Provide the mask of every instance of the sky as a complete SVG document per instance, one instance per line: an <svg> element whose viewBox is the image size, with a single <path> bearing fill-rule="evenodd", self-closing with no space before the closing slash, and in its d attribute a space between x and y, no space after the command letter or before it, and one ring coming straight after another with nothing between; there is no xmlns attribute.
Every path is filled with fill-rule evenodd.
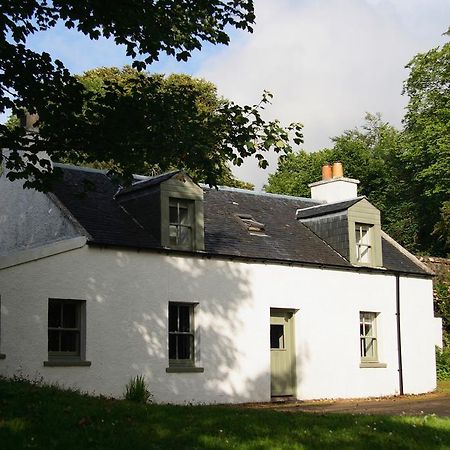
<svg viewBox="0 0 450 450"><path fill-rule="evenodd" d="M253 34L232 30L230 46L206 46L186 63L179 63L169 57L163 57L148 69L162 73L186 73L213 81L217 86L220 94L238 103L253 104L258 102L264 89L274 93L273 105L265 112L267 119L279 118L283 124L300 121L304 126L304 150L313 151L332 145L330 138L362 124L366 112L381 113L383 118L399 128L407 100L402 94L402 84L409 72L404 67L414 55L440 45L447 40L442 35L450 25L450 0L255 0L256 23ZM33 35L27 43L33 50L49 52L54 58L60 58L73 74L100 66L120 66L131 63L124 50L105 38L94 42L74 31L58 26L51 30ZM255 184L258 191L267 181L268 174L276 170L277 156L271 153L268 159L270 164L268 170L259 169L253 160L246 161L242 167L232 169L237 177Z"/></svg>

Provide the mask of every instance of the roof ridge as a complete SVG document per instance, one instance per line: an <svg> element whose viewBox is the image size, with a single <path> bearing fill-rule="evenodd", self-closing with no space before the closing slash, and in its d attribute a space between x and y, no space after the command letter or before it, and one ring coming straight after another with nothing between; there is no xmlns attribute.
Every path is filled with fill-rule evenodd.
<svg viewBox="0 0 450 450"><path fill-rule="evenodd" d="M57 163L53 163L53 166L59 168L73 170L82 171L80 172L99 173L105 175L109 172L109 170L103 169L99 169L88 167L78 166L71 164Z"/></svg>
<svg viewBox="0 0 450 450"><path fill-rule="evenodd" d="M317 203L317 201L307 197L301 197L284 194L269 193L262 191L257 191L239 188L230 187L221 185L217 186L218 190L203 183L198 184L204 189L213 190L232 192L264 197L279 198L283 198L291 200L300 200L306 202L313 203Z"/></svg>

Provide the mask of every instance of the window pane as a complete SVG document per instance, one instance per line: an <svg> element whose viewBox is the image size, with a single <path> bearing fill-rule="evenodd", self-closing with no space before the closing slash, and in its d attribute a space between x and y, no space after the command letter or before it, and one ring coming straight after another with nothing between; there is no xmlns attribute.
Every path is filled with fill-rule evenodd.
<svg viewBox="0 0 450 450"><path fill-rule="evenodd" d="M184 332L189 332L190 330L190 308L192 307L185 305L181 305L177 308L179 308L179 330L177 331Z"/></svg>
<svg viewBox="0 0 450 450"><path fill-rule="evenodd" d="M177 206L170 206L169 209L169 219L170 223L178 223L178 215Z"/></svg>
<svg viewBox="0 0 450 450"><path fill-rule="evenodd" d="M271 348L274 349L284 349L284 327L283 325L271 324L270 327L270 336Z"/></svg>
<svg viewBox="0 0 450 450"><path fill-rule="evenodd" d="M60 350L59 347L59 331L49 330L48 333L48 351L52 352L56 352Z"/></svg>
<svg viewBox="0 0 450 450"><path fill-rule="evenodd" d="M362 244L370 245L369 234L369 228L367 227L361 227L361 237L360 239Z"/></svg>
<svg viewBox="0 0 450 450"><path fill-rule="evenodd" d="M169 332L178 331L178 324L177 326L178 320L178 305L172 304L174 303L169 303Z"/></svg>
<svg viewBox="0 0 450 450"><path fill-rule="evenodd" d="M61 351L64 352L73 352L78 353L78 348L79 348L78 344L79 340L79 333L76 331L61 331Z"/></svg>
<svg viewBox="0 0 450 450"><path fill-rule="evenodd" d="M49 300L48 319L48 326L51 327L60 327L61 325L61 302L53 300Z"/></svg>
<svg viewBox="0 0 450 450"><path fill-rule="evenodd" d="M178 359L191 359L191 344L192 336L190 335L179 335L177 336L178 350Z"/></svg>
<svg viewBox="0 0 450 450"><path fill-rule="evenodd" d="M179 209L179 223L184 225L188 225L190 224L188 207L186 206L180 206Z"/></svg>
<svg viewBox="0 0 450 450"><path fill-rule="evenodd" d="M170 244L175 245L178 243L177 235L177 231L178 227L175 225L170 225L169 228L169 240Z"/></svg>
<svg viewBox="0 0 450 450"><path fill-rule="evenodd" d="M370 338L366 338L365 341L365 352L364 356L368 357L369 358L375 358L376 355L375 340Z"/></svg>
<svg viewBox="0 0 450 450"><path fill-rule="evenodd" d="M189 245L191 242L191 229L192 228L183 226L184 227L180 227L179 230L180 235L179 236L179 240L178 244L183 245Z"/></svg>
<svg viewBox="0 0 450 450"><path fill-rule="evenodd" d="M177 336L172 334L170 334L169 337L169 359L176 359L176 340Z"/></svg>
<svg viewBox="0 0 450 450"><path fill-rule="evenodd" d="M63 311L63 322L62 326L65 328L78 328L78 307L80 306L74 303L65 303L62 305Z"/></svg>

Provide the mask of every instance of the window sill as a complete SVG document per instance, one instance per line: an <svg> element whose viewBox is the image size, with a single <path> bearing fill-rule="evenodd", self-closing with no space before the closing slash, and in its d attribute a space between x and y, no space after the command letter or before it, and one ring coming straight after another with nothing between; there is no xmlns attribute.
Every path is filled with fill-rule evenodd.
<svg viewBox="0 0 450 450"><path fill-rule="evenodd" d="M374 362L361 362L360 364L360 368L386 368L387 366L387 364L386 363Z"/></svg>
<svg viewBox="0 0 450 450"><path fill-rule="evenodd" d="M91 366L91 362L90 361L78 360L51 360L47 361L44 361L43 364L46 367L70 367L74 366L83 367L87 367Z"/></svg>
<svg viewBox="0 0 450 450"><path fill-rule="evenodd" d="M5 357L7 356L3 353L0 353L0 360L3 359L7 358Z"/></svg>
<svg viewBox="0 0 450 450"><path fill-rule="evenodd" d="M204 372L204 368L202 367L187 366L183 367L184 366L173 366L171 367L167 367L166 370L167 373L200 373Z"/></svg>

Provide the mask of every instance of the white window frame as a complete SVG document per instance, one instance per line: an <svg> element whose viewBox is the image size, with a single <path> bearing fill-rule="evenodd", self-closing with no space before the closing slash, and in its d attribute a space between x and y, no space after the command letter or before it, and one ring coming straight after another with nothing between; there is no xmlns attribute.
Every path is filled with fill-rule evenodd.
<svg viewBox="0 0 450 450"><path fill-rule="evenodd" d="M373 240L372 236L373 232L373 225L361 223L356 222L355 225L355 237L356 255L356 259L357 263L362 264L372 264L373 244ZM367 253L363 254L365 250Z"/></svg>
<svg viewBox="0 0 450 450"><path fill-rule="evenodd" d="M374 312L364 311L360 311L360 352L361 362L379 362L378 353L378 346L377 327L378 313ZM372 346L372 354L368 355L368 349ZM366 331L368 327L370 331Z"/></svg>

